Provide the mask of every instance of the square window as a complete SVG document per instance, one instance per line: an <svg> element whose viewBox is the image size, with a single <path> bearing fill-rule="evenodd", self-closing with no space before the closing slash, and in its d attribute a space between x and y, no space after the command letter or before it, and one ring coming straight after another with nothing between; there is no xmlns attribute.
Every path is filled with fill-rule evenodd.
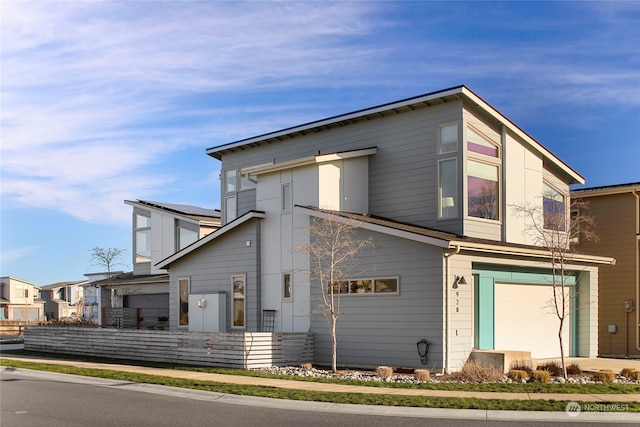
<svg viewBox="0 0 640 427"><path fill-rule="evenodd" d="M358 293L356 294L365 293L373 293L373 287L372 280L368 279L363 280L354 280L350 281L350 293Z"/></svg>
<svg viewBox="0 0 640 427"><path fill-rule="evenodd" d="M397 278L388 278L386 279L375 279L374 289L375 293L398 293L398 282Z"/></svg>

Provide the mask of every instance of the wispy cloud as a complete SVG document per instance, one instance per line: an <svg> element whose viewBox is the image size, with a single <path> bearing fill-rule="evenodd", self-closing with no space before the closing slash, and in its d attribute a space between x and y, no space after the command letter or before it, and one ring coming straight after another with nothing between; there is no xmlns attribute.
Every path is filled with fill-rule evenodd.
<svg viewBox="0 0 640 427"><path fill-rule="evenodd" d="M20 259L26 257L39 248L34 246L25 247L16 249L7 250L0 252L0 264L10 263Z"/></svg>

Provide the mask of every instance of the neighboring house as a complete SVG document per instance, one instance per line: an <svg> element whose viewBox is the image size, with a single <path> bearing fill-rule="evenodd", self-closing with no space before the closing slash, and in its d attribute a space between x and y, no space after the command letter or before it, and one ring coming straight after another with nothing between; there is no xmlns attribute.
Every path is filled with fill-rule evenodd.
<svg viewBox="0 0 640 427"><path fill-rule="evenodd" d="M93 283L100 286L100 316L105 310L110 312L104 316L102 324L106 326L111 325L115 322L119 325L117 317L122 315L113 313L111 309L152 309L158 312L164 312L165 316L154 316L155 318L167 316L169 307L169 277L166 271L153 266L162 259L191 244L220 227L220 211L181 204L137 200L124 202L133 208L132 219L133 271L116 275Z"/></svg>
<svg viewBox="0 0 640 427"><path fill-rule="evenodd" d="M83 286L84 290L85 307L84 312L84 318L93 323L102 324L101 319L101 287L97 282L105 279L123 274L125 271L115 271L113 272L101 272L84 274L88 279Z"/></svg>
<svg viewBox="0 0 640 427"><path fill-rule="evenodd" d="M0 278L0 320L26 321L35 322L44 320L44 302L40 299L38 286L33 284L13 277L6 276Z"/></svg>
<svg viewBox="0 0 640 427"><path fill-rule="evenodd" d="M594 217L596 225L597 242L587 241L577 241L577 248L583 252L596 254L614 256L618 262L612 266L604 266L600 268L599 307L598 315L599 355L609 357L640 357L640 312L637 307L640 299L640 182L632 183L580 189L572 191L572 198L588 202L588 210L583 213Z"/></svg>
<svg viewBox="0 0 640 427"><path fill-rule="evenodd" d="M48 320L78 319L84 317L85 306L84 295L84 287L88 282L86 279L81 281L59 282L47 285L41 287L41 297L45 303L45 315Z"/></svg>
<svg viewBox="0 0 640 427"><path fill-rule="evenodd" d="M549 251L533 245L533 240L525 231L527 221L512 214L511 206L527 201L540 206L568 207L569 184L585 183L581 176L464 85L290 128L208 149L206 154L221 161L222 228L157 263L153 268L170 270L170 326L171 330L314 332L316 364L330 364L331 342L325 318L315 310L319 290L309 279L309 260L295 249L308 244L310 220L334 215L359 221L358 236L373 238L376 250L364 251L348 288L341 298L341 316L338 322L338 364L344 366L421 366L416 342L426 338L430 343L426 366L433 371L459 371L473 350L528 350L534 358L558 357L557 318L544 309L552 295ZM576 256L568 267L570 292L575 296L565 333L566 355L595 357L598 348L597 323L598 264L614 263L612 257Z"/></svg>

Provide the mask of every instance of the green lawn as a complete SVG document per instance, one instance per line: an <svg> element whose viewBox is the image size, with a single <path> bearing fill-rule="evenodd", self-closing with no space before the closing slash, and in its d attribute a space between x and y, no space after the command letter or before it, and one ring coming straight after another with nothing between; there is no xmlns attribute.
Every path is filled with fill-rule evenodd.
<svg viewBox="0 0 640 427"><path fill-rule="evenodd" d="M209 391L227 394L244 395L284 399L340 403L392 406L497 410L556 411L564 411L568 401L534 400L518 401L494 399L421 397L407 396L320 392L283 389L271 387L228 384L209 381L197 381L160 376L99 369L79 368L66 365L60 365L4 359L0 359L0 365L11 367L104 378ZM394 384L398 387L450 390L499 391L523 392L525 384L504 384L499 386L513 386L504 388L489 384L426 384L422 385ZM638 386L627 386L617 385L621 387L602 388L610 393L638 393ZM191 370L230 374L230 373L248 375L247 371L224 369L187 368ZM556 386L569 386L566 384L538 385L539 392L561 393ZM624 403L628 412L640 412L640 402ZM372 385L374 383L337 380L323 380L344 384ZM566 392L577 392L573 387ZM578 389L585 393L594 392ZM387 383L380 384L375 385L389 386ZM611 402L597 402L604 405Z"/></svg>

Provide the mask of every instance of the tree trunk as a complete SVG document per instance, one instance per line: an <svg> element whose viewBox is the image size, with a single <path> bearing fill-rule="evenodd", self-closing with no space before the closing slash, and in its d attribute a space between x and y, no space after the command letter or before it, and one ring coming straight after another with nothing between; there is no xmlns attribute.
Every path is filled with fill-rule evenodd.
<svg viewBox="0 0 640 427"><path fill-rule="evenodd" d="M337 373L337 347L336 330L336 326L337 318L333 316L332 317L331 327L332 349L332 369L333 373Z"/></svg>
<svg viewBox="0 0 640 427"><path fill-rule="evenodd" d="M563 339L562 334L564 319L560 319L560 325L558 335L560 347L561 355L561 362L563 377L566 381L567 377L567 374L565 358L563 343Z"/></svg>

